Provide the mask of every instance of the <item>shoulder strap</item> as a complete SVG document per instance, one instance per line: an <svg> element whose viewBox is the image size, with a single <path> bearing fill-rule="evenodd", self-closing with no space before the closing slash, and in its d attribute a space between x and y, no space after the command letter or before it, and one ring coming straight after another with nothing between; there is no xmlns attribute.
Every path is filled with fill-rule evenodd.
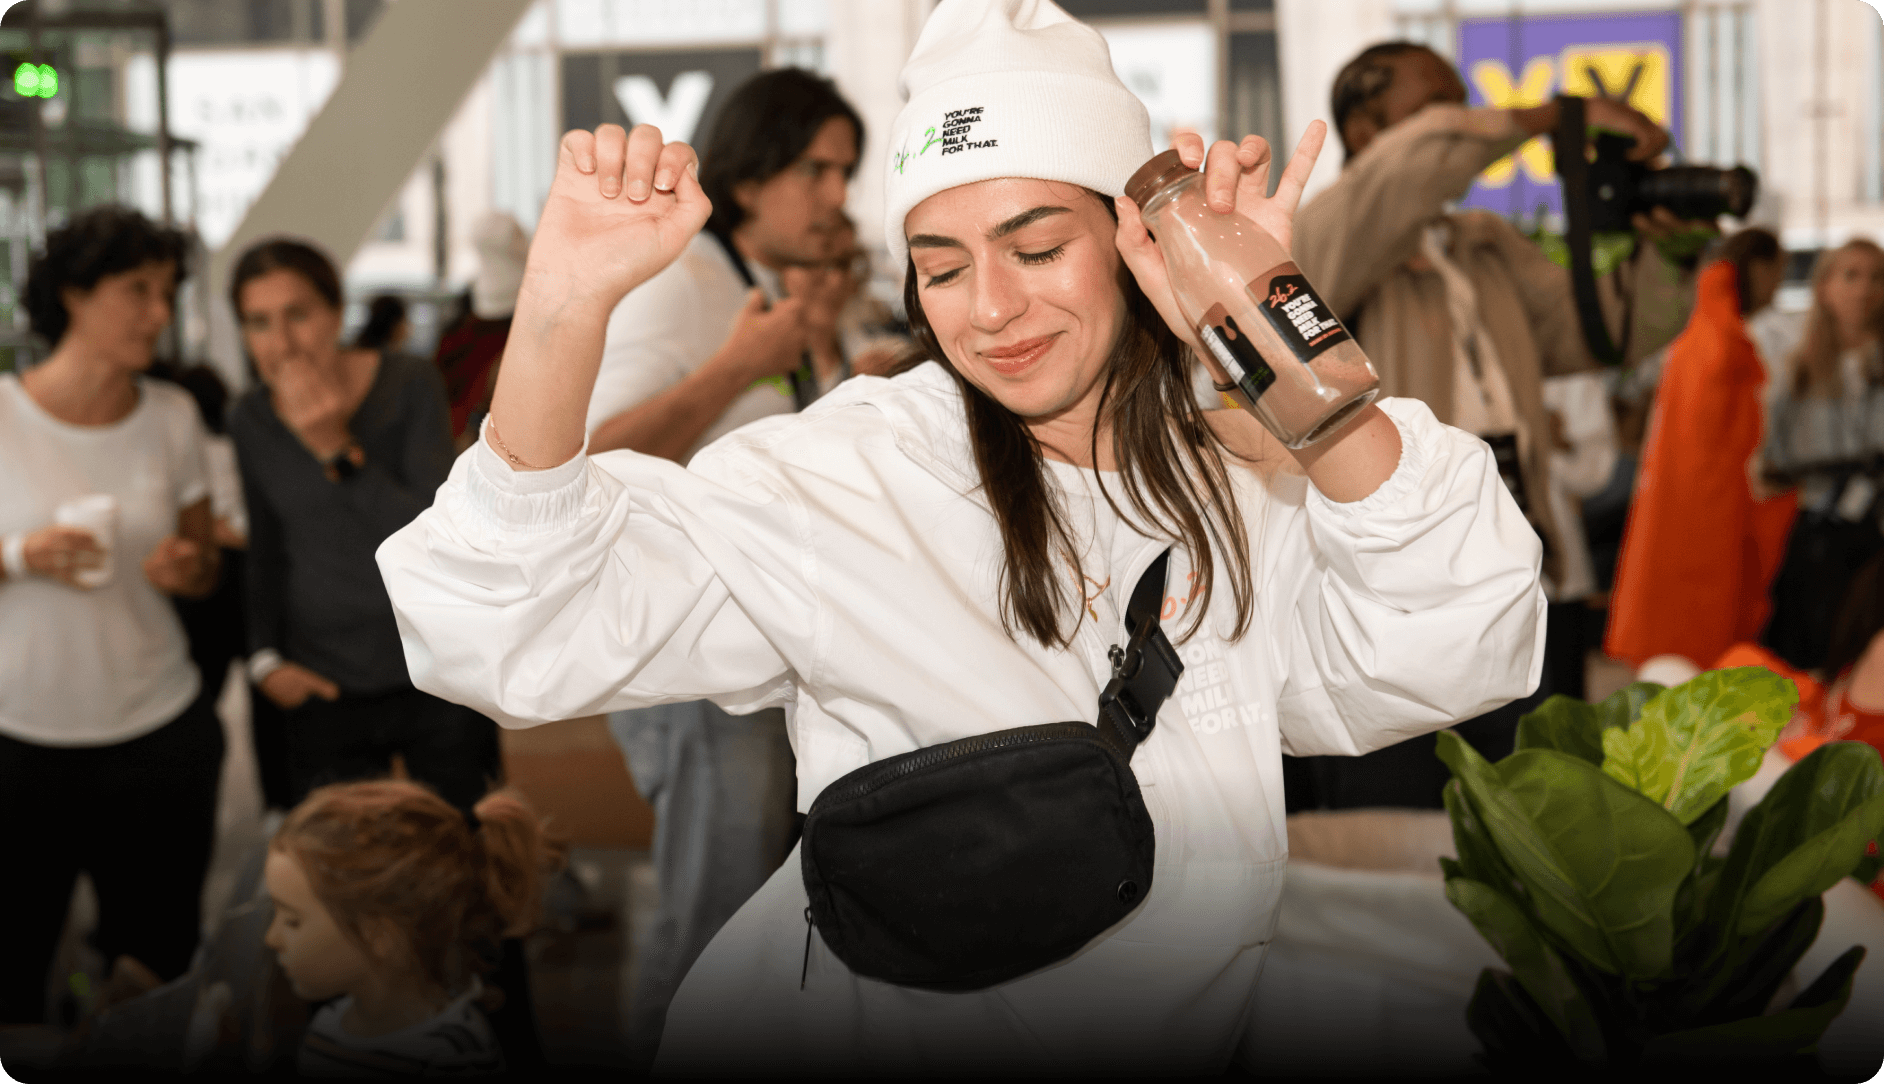
<svg viewBox="0 0 1884 1084"><path fill-rule="evenodd" d="M1155 725L1157 713L1172 693L1185 667L1160 625L1170 554L1169 548L1151 564L1134 588L1126 609L1128 641L1124 649L1115 645L1111 650L1114 675L1099 698L1099 730L1129 760L1138 745L1148 737Z"/></svg>
<svg viewBox="0 0 1884 1084"><path fill-rule="evenodd" d="M727 235L713 231L708 231L714 240L718 243L741 279L749 289L757 286L757 282L745 260Z"/></svg>
<svg viewBox="0 0 1884 1084"><path fill-rule="evenodd" d="M802 411L807 408L816 397L816 381L809 352L803 357L801 366L788 374L796 411ZM750 268L728 235L712 231L708 231L721 248L748 289L758 286Z"/></svg>

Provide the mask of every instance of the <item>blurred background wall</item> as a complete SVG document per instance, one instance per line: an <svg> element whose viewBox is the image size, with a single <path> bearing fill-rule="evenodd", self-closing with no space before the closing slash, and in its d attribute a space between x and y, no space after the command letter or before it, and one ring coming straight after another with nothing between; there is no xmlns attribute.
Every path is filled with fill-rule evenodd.
<svg viewBox="0 0 1884 1084"><path fill-rule="evenodd" d="M565 127L648 121L700 141L728 89L763 67L798 65L828 74L858 106L871 130L850 204L865 242L880 245L882 139L901 102L895 77L934 0L26 0L0 20L0 161L0 366L30 361L36 348L13 301L31 246L76 209L115 199L194 227L206 257L185 299L176 344L187 358L207 358L238 384L247 376L221 296L220 273L243 241L279 231L313 235L344 261L354 312L374 292L400 292L411 303L414 351L425 352L477 266L469 229L486 210L507 210L530 230L551 177L556 139ZM1148 104L1158 136L1185 127L1213 136L1254 132L1289 145L1309 120L1327 115L1328 86L1340 65L1367 44L1397 36L1426 42L1460 64L1475 103L1525 106L1563 90L1620 93L1673 128L1684 160L1755 166L1764 185L1753 219L1778 228L1802 268L1816 249L1884 227L1884 25L1861 0L1062 0L1107 35L1121 76ZM1468 199L1540 229L1559 221L1547 143L1540 142L1488 171ZM1338 173L1340 152L1332 147L1315 173L1316 187ZM898 269L880 268L877 290L894 299Z"/></svg>

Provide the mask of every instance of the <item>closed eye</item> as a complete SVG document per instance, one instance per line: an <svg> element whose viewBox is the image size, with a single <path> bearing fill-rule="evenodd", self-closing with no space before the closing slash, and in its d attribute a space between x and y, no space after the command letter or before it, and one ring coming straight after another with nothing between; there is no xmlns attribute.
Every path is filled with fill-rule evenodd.
<svg viewBox="0 0 1884 1084"><path fill-rule="evenodd" d="M947 271L939 273L930 277L925 285L927 287L933 287L947 284L957 278L962 270L960 266Z"/></svg>
<svg viewBox="0 0 1884 1084"><path fill-rule="evenodd" d="M1036 253L1016 252L1015 257L1024 265L1039 265L1049 263L1059 258L1064 254L1065 244L1063 243L1051 249Z"/></svg>

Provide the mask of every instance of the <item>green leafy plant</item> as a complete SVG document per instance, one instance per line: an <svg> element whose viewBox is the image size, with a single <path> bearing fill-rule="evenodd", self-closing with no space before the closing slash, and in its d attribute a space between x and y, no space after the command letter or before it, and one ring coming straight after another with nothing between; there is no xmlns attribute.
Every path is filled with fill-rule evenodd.
<svg viewBox="0 0 1884 1084"><path fill-rule="evenodd" d="M1760 667L1707 672L1676 688L1636 683L1597 705L1555 696L1519 722L1516 751L1494 765L1449 731L1440 735L1439 754L1453 773L1444 796L1459 857L1441 860L1448 897L1500 954L1509 970L1485 970L1467 1012L1491 1067L1547 1075L1642 1069L1695 1062L1788 1063L1808 1056L1846 1002L1865 949L1855 945L1778 1011L1768 1011L1797 961L1812 946L1824 916L1821 894L1843 877L1873 869L1866 848L1884 829L1884 765L1876 748L1856 742L1828 743L1794 765L1743 819L1724 858L1712 853L1727 819L1727 792L1753 775L1795 708L1794 684Z"/></svg>

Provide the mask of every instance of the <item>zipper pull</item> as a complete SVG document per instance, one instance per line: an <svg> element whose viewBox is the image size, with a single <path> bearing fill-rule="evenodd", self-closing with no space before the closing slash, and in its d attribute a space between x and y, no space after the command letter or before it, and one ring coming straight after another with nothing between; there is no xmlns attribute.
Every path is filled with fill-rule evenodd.
<svg viewBox="0 0 1884 1084"><path fill-rule="evenodd" d="M802 992L805 988L808 971L808 963L813 923L811 906L806 906L804 913L807 928L805 941L803 963L801 967L801 981L800 988Z"/></svg>
<svg viewBox="0 0 1884 1084"><path fill-rule="evenodd" d="M1112 677L1117 678L1123 673L1125 660L1125 651L1118 645L1114 644L1108 648L1108 656L1111 665Z"/></svg>

